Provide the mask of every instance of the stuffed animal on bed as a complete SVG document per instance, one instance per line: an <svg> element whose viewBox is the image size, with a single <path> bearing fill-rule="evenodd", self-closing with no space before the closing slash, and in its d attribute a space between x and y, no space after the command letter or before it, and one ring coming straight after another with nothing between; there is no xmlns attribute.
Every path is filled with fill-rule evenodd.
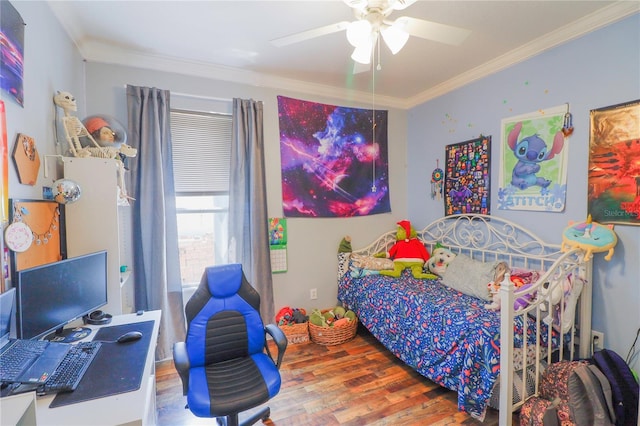
<svg viewBox="0 0 640 426"><path fill-rule="evenodd" d="M501 306L500 289L502 283L507 273L510 272L510 267L505 262L501 262L496 265L495 270L494 280L490 281L487 285L492 300L491 304L484 305L486 309L495 310L500 310ZM527 306L530 299L531 299L531 295L524 295L517 298L514 302L515 311L521 309ZM529 284L525 284L523 279L519 277L510 275L510 279L516 289L524 289L529 287Z"/></svg>
<svg viewBox="0 0 640 426"><path fill-rule="evenodd" d="M380 271L380 275L399 277L404 269L410 269L414 278L433 279L439 278L436 275L423 272L424 263L429 260L430 256L424 245L417 237L417 233L408 220L403 220L397 223L396 243L386 252L378 253L374 257L384 257L393 259L394 265L394 270L384 270Z"/></svg>
<svg viewBox="0 0 640 426"><path fill-rule="evenodd" d="M447 249L439 243L437 243L434 248L428 261L427 262L426 267L428 271L441 277L443 276L448 266L451 262L456 256L451 250Z"/></svg>

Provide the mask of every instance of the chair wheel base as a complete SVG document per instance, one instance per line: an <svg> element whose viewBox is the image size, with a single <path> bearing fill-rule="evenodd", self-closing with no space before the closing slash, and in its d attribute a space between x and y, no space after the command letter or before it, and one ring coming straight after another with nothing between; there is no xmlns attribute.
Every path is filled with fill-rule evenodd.
<svg viewBox="0 0 640 426"><path fill-rule="evenodd" d="M225 417L216 417L216 422L218 426L248 426L253 425L259 421L266 422L270 417L270 407L264 407L250 416L244 419L240 420L238 414Z"/></svg>

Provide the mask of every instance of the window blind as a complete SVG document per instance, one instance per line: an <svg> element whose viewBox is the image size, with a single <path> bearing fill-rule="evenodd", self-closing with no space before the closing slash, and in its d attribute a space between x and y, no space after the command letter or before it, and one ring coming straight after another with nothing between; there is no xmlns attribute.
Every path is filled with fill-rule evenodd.
<svg viewBox="0 0 640 426"><path fill-rule="evenodd" d="M232 134L232 119L231 115L177 110L171 110L171 124L173 165L176 193L216 193L229 191L230 157L230 146Z"/></svg>

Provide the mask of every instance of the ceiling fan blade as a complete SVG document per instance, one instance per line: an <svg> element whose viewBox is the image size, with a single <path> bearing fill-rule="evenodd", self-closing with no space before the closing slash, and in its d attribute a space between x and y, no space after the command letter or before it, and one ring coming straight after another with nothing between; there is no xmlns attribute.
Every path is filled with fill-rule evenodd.
<svg viewBox="0 0 640 426"><path fill-rule="evenodd" d="M403 10L405 9L417 1L418 0L396 0L393 4L393 6L392 6L394 10Z"/></svg>
<svg viewBox="0 0 640 426"><path fill-rule="evenodd" d="M358 73L368 72L371 68L371 64L363 64L356 61L354 61L353 74L360 74Z"/></svg>
<svg viewBox="0 0 640 426"><path fill-rule="evenodd" d="M367 6L368 4L368 0L343 0L346 5L354 9L360 10L364 10Z"/></svg>
<svg viewBox="0 0 640 426"><path fill-rule="evenodd" d="M447 44L457 46L461 44L468 37L471 32L470 30L465 29L410 17L401 17L395 21L406 20L404 27L407 32L414 36Z"/></svg>
<svg viewBox="0 0 640 426"><path fill-rule="evenodd" d="M348 20L313 29L293 34L269 41L275 46L280 47L304 41L314 38L345 30L349 24Z"/></svg>

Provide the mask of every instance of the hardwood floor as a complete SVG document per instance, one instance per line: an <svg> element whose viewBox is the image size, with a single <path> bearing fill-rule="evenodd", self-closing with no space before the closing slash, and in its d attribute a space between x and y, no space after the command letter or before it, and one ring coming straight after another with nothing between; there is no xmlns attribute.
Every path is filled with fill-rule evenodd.
<svg viewBox="0 0 640 426"><path fill-rule="evenodd" d="M360 328L355 339L341 345L326 347L312 343L288 345L281 368L282 384L280 393L267 404L271 409L271 419L265 424L278 426L385 425L498 425L498 411L489 408L484 422L480 422L466 414L458 411L456 393L434 384L405 365L388 351L364 329ZM181 382L170 360L156 365L158 425L163 426L215 425L215 421L195 417L185 406L186 399L182 394ZM518 417L514 415L514 425L518 425Z"/></svg>

